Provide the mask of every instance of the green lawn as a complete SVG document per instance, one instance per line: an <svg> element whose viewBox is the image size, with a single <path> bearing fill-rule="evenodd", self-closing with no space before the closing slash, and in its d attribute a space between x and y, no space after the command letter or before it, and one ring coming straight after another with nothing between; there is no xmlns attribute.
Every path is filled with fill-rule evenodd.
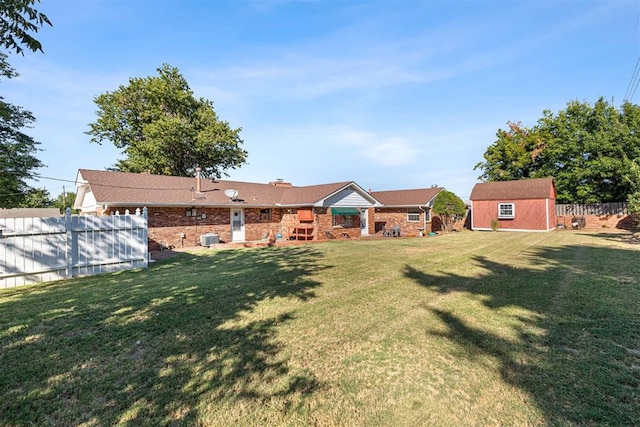
<svg viewBox="0 0 640 427"><path fill-rule="evenodd" d="M378 425L632 425L640 421L640 246L627 243L624 235L563 231L547 233L460 232L440 237L332 242L297 246L186 253L151 265L147 270L131 271L0 291L0 425Z"/></svg>

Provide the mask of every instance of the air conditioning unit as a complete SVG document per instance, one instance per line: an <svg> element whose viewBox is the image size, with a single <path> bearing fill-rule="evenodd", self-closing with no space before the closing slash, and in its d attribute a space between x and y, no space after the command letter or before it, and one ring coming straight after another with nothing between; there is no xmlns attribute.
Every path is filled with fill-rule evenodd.
<svg viewBox="0 0 640 427"><path fill-rule="evenodd" d="M206 247L210 246L210 245L219 243L219 235L214 233L208 233L200 236L200 242L201 246Z"/></svg>

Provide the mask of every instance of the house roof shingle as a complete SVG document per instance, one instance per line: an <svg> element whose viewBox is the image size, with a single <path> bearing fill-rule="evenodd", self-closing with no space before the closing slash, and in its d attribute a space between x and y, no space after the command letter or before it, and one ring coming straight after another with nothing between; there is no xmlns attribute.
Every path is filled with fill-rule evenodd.
<svg viewBox="0 0 640 427"><path fill-rule="evenodd" d="M553 187L553 178L538 178L534 179L529 179L480 183L476 184L471 193L470 199L478 201L483 200L504 200L509 199L513 200L524 199L543 199L551 196Z"/></svg>
<svg viewBox="0 0 640 427"><path fill-rule="evenodd" d="M195 177L180 177L133 173L79 169L77 183L87 182L98 204L122 205L143 204L150 206L185 206L189 205L226 206L236 205L242 201L244 205L261 206L287 205L292 206L310 206L327 196L349 186L353 182L346 182L300 187L293 187L236 181L201 179L200 184L201 193L197 193L196 188L197 182ZM224 192L229 189L238 190L237 201L232 201Z"/></svg>
<svg viewBox="0 0 640 427"><path fill-rule="evenodd" d="M371 192L370 194L379 201L386 207L415 206L425 206L444 188L436 187L431 188L415 189Z"/></svg>

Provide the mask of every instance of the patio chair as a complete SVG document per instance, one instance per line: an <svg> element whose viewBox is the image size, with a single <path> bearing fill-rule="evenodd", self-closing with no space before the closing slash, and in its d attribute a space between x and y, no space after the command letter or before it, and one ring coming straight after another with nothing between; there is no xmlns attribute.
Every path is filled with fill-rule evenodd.
<svg viewBox="0 0 640 427"><path fill-rule="evenodd" d="M391 230L392 237L400 237L401 235L400 231L400 227L398 226L393 226Z"/></svg>
<svg viewBox="0 0 640 427"><path fill-rule="evenodd" d="M383 226L382 231L382 236L385 237L391 237L391 230L390 230Z"/></svg>

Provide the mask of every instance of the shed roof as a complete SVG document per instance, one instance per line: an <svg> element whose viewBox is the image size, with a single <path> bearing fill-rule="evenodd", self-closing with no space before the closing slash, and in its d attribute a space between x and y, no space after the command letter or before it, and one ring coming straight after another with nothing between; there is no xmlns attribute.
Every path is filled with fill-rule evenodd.
<svg viewBox="0 0 640 427"><path fill-rule="evenodd" d="M472 201L487 200L504 200L508 199L512 200L525 199L543 199L548 198L554 195L553 188L554 190L553 178L537 178L533 179L529 179L480 183L476 184L472 190L470 198Z"/></svg>

